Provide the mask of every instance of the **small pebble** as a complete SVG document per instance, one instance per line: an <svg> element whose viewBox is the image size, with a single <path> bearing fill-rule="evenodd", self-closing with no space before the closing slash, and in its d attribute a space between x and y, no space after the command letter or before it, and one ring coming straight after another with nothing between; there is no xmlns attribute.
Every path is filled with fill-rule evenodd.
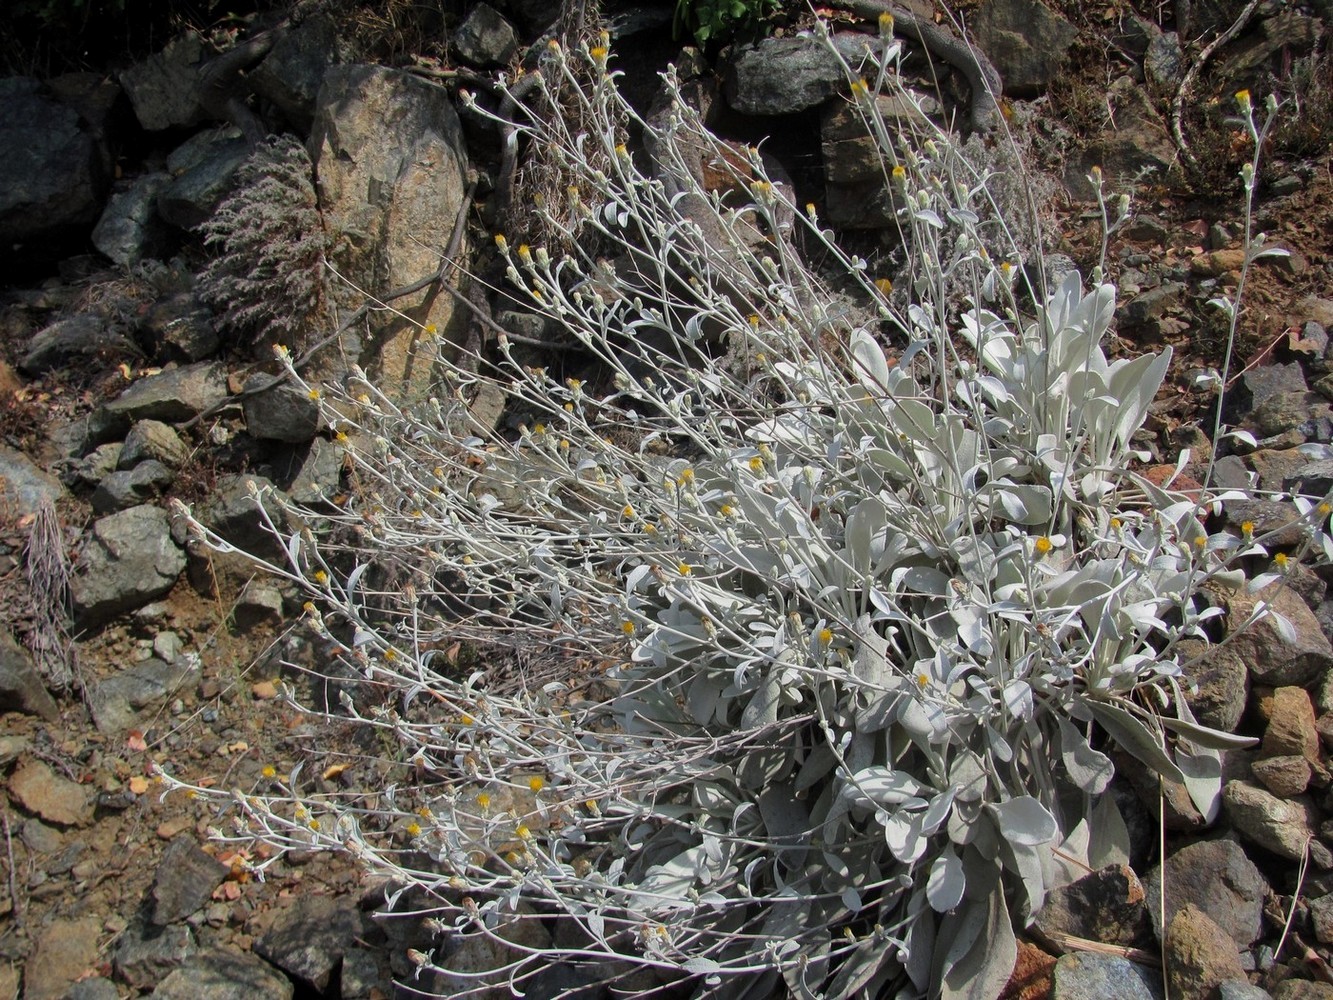
<svg viewBox="0 0 1333 1000"><path fill-rule="evenodd" d="M271 700L277 697L278 691L276 684L272 681L266 680L252 684L251 690L255 699L260 700Z"/></svg>

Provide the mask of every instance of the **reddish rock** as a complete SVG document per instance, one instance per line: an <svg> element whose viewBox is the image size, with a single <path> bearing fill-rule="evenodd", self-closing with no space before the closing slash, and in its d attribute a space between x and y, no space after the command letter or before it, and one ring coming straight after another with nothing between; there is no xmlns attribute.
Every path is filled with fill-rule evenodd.
<svg viewBox="0 0 1333 1000"><path fill-rule="evenodd" d="M42 761L30 760L21 765L9 779L9 792L23 808L48 822L63 826L86 826L92 822L94 813L94 799L90 789L57 774Z"/></svg>
<svg viewBox="0 0 1333 1000"><path fill-rule="evenodd" d="M1170 923L1165 943L1167 976L1170 995L1178 1000L1214 1000L1218 985L1229 980L1245 980L1235 941L1200 909L1192 904L1186 904Z"/></svg>
<svg viewBox="0 0 1333 1000"><path fill-rule="evenodd" d="M1314 706L1308 693L1304 688L1288 686L1274 690L1268 725L1262 742L1262 754L1266 757L1293 755L1310 760L1318 760L1319 743Z"/></svg>

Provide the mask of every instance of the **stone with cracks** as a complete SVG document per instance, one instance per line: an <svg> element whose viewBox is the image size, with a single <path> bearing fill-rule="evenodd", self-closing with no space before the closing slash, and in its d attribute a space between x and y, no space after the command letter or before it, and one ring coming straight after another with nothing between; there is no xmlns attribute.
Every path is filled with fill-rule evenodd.
<svg viewBox="0 0 1333 1000"><path fill-rule="evenodd" d="M76 625L83 628L99 625L121 613L132 610L166 594L186 565L185 553L172 541L168 516L161 508L143 504L96 520L86 539L69 586Z"/></svg>

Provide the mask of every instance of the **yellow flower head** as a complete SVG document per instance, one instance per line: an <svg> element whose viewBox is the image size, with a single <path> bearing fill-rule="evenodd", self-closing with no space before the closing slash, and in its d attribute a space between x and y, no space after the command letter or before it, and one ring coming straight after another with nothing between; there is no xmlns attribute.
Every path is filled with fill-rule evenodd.
<svg viewBox="0 0 1333 1000"><path fill-rule="evenodd" d="M267 765L262 769L261 773L264 778L271 779L276 777L276 769L271 765Z"/></svg>
<svg viewBox="0 0 1333 1000"><path fill-rule="evenodd" d="M626 504L622 509L622 516L625 518L633 518L635 515L634 507L630 504Z"/></svg>
<svg viewBox="0 0 1333 1000"><path fill-rule="evenodd" d="M1034 543L1034 550L1038 556L1043 556L1047 554L1052 550L1053 546L1051 539L1047 536L1039 536Z"/></svg>
<svg viewBox="0 0 1333 1000"><path fill-rule="evenodd" d="M627 620L621 623L621 629L624 635L631 636L636 632L636 625L631 621Z"/></svg>
<svg viewBox="0 0 1333 1000"><path fill-rule="evenodd" d="M1240 110L1244 114L1249 114L1252 109L1252 101L1249 89L1242 89L1235 94L1235 99Z"/></svg>
<svg viewBox="0 0 1333 1000"><path fill-rule="evenodd" d="M531 791L535 793L539 792L543 789L545 782L543 778L539 776L534 776L529 779L528 785Z"/></svg>
<svg viewBox="0 0 1333 1000"><path fill-rule="evenodd" d="M307 394L308 398L313 401L318 401L321 397L321 393L319 389L311 387Z"/></svg>
<svg viewBox="0 0 1333 1000"><path fill-rule="evenodd" d="M819 642L825 645L829 644L833 638L833 631L827 627L820 630L818 634Z"/></svg>
<svg viewBox="0 0 1333 1000"><path fill-rule="evenodd" d="M508 249L507 241L505 236L501 234L495 234L494 241L497 248L501 253L507 253Z"/></svg>
<svg viewBox="0 0 1333 1000"><path fill-rule="evenodd" d="M1246 520L1242 523L1241 530L1244 537L1247 540L1252 537L1254 529L1254 522Z"/></svg>
<svg viewBox="0 0 1333 1000"><path fill-rule="evenodd" d="M1289 557L1284 553L1280 552L1274 555L1273 560L1274 565L1280 572L1284 572L1288 569Z"/></svg>
<svg viewBox="0 0 1333 1000"><path fill-rule="evenodd" d="M892 179L896 182L905 182L907 174L905 167L901 165L895 165L892 169Z"/></svg>
<svg viewBox="0 0 1333 1000"><path fill-rule="evenodd" d="M748 464L751 471L757 474L764 472L764 463L761 456L756 455L750 458Z"/></svg>
<svg viewBox="0 0 1333 1000"><path fill-rule="evenodd" d="M879 292L886 297L892 293L893 287L892 281L887 278L880 278L875 280L874 285Z"/></svg>
<svg viewBox="0 0 1333 1000"><path fill-rule="evenodd" d="M414 821L407 824L406 831L410 837L414 838L419 837L422 831L421 825Z"/></svg>
<svg viewBox="0 0 1333 1000"><path fill-rule="evenodd" d="M515 832L518 837L523 840L527 840L531 838L532 834L530 829L525 825L521 824L516 828Z"/></svg>
<svg viewBox="0 0 1333 1000"><path fill-rule="evenodd" d="M695 479L695 473L693 469L687 467L681 471L678 482L682 485L687 485L693 483Z"/></svg>
<svg viewBox="0 0 1333 1000"><path fill-rule="evenodd" d="M895 21L894 17L891 13L886 12L879 14L878 23L879 32L881 37L886 39L891 38L893 34Z"/></svg>
<svg viewBox="0 0 1333 1000"><path fill-rule="evenodd" d="M314 571L313 578L316 583L321 585L326 584L329 578L327 573L323 569Z"/></svg>
<svg viewBox="0 0 1333 1000"><path fill-rule="evenodd" d="M477 795L477 805L484 811L489 810L491 803L491 796L486 792L482 792Z"/></svg>
<svg viewBox="0 0 1333 1000"><path fill-rule="evenodd" d="M609 51L607 47L598 45L591 48L589 53L593 60L599 63L605 62L609 55Z"/></svg>
<svg viewBox="0 0 1333 1000"><path fill-rule="evenodd" d="M687 562L682 562L678 564L677 570L681 576L690 576L692 572L692 567Z"/></svg>
<svg viewBox="0 0 1333 1000"><path fill-rule="evenodd" d="M850 90L854 96L859 97L868 94L868 85L865 79L861 78L854 81L850 84Z"/></svg>

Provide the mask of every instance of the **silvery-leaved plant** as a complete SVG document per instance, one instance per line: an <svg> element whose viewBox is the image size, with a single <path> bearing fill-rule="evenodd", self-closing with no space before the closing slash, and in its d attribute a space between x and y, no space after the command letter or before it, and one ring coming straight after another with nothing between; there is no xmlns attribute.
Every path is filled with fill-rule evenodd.
<svg viewBox="0 0 1333 1000"><path fill-rule="evenodd" d="M534 209L578 234L565 257L496 238L516 291L567 337L560 367L503 337L477 366L440 347L444 382L427 406L400 408L360 372L322 397L354 468L355 500L294 532L274 520L287 560L266 565L307 591L309 621L341 668L342 714L376 728L411 769L369 806L313 795L296 773L236 798L239 831L288 846L342 848L430 896L441 935L515 938L505 925L559 911L566 923L550 947L515 945L506 975L516 986L554 959L693 983L700 994L765 996L781 984L798 996L994 997L1016 955L1014 931L1057 884L1126 855L1125 826L1108 791L1113 745L1185 789L1205 818L1217 815L1221 749L1246 741L1199 726L1186 705L1176 646L1220 613L1201 588L1236 584L1235 557L1265 553L1255 539L1207 532L1207 498L1182 497L1134 474L1134 437L1167 370L1168 353L1111 361L1104 352L1116 289L1069 273L1051 287L1028 288L980 175L947 132L892 135L875 112L875 94L912 98L898 83L891 23L848 71L850 97L878 149L911 261L895 288L771 179L757 150L734 151L709 133L666 76L674 102L665 122L645 123L619 93L604 43L576 52L552 45L538 91L576 111L518 123L570 177L567 203ZM456 676L440 651L458 637L557 651L612 666L607 675ZM480 392L503 392L510 422L480 422L473 404ZM733 172L727 196L700 183L700 155ZM414 959L421 974L447 965L445 940ZM634 154L619 122L647 132L651 157ZM493 980L451 972L456 996ZM1328 511L1306 511L1312 540Z"/></svg>

